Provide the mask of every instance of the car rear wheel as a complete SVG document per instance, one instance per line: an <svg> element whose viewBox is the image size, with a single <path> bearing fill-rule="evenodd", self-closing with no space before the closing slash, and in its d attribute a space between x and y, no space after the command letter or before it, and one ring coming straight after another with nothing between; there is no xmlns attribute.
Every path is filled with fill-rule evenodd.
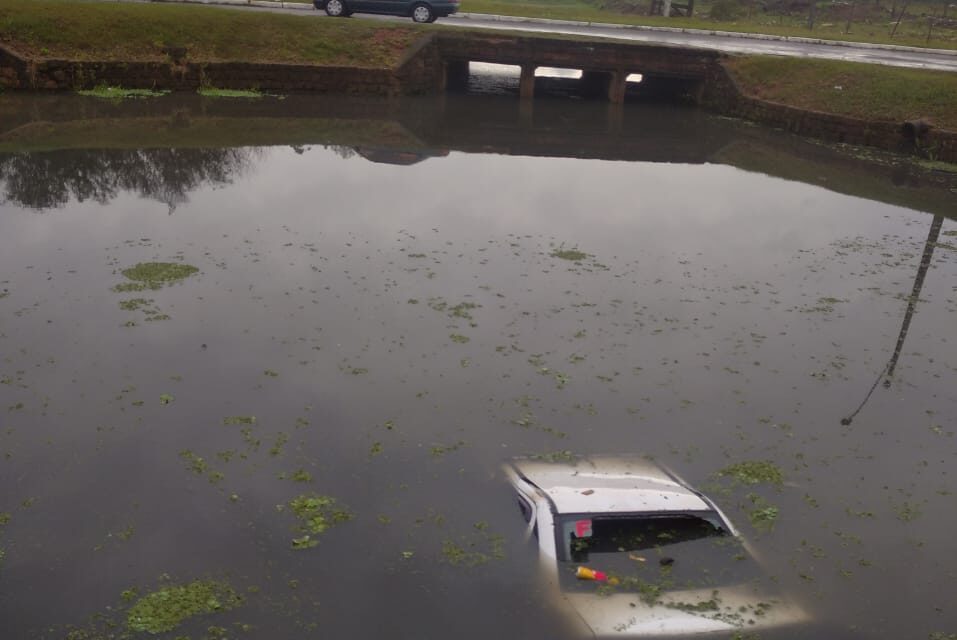
<svg viewBox="0 0 957 640"><path fill-rule="evenodd" d="M347 12L344 4L342 0L327 0L325 7L325 12L332 17L339 17L347 15Z"/></svg>
<svg viewBox="0 0 957 640"><path fill-rule="evenodd" d="M411 16L414 22L419 23L429 23L435 21L435 16L433 11L429 5L422 3L420 3L413 6L411 13Z"/></svg>

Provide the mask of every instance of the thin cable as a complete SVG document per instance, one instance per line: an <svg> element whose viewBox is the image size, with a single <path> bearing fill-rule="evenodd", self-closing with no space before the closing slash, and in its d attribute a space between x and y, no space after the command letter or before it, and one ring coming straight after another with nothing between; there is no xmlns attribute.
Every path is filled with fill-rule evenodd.
<svg viewBox="0 0 957 640"><path fill-rule="evenodd" d="M877 377L864 399L856 410L851 414L840 421L841 425L846 426L850 425L852 421L863 408L878 385L881 379L890 367L891 361L888 362Z"/></svg>

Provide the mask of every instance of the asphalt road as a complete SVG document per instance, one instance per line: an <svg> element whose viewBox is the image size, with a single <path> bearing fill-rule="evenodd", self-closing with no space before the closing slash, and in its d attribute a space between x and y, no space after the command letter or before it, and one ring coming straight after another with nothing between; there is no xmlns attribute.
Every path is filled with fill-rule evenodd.
<svg viewBox="0 0 957 640"><path fill-rule="evenodd" d="M440 19L439 23L447 26L575 35L687 46L730 53L758 54L842 60L899 67L918 68L957 72L957 51L952 51L796 38L750 34L589 23L464 13ZM175 2L193 2L205 4L219 4L256 10L279 11L329 18L309 5L285 3L284 8L277 6L263 7L272 3L256 2L257 6L250 6L243 0L171 0ZM356 14L350 19L369 19L410 22L408 18Z"/></svg>
<svg viewBox="0 0 957 640"><path fill-rule="evenodd" d="M484 17L477 14L468 14L464 16L453 16L439 20L443 25L530 31L541 33L569 34L622 39L652 43L663 43L694 47L730 53L760 54L799 57L833 59L902 67L931 69L957 72L957 51L923 50L906 47L887 47L854 43L844 43L764 37L748 37L744 34L722 34L699 31L675 31L556 21L523 20L517 21L496 16Z"/></svg>

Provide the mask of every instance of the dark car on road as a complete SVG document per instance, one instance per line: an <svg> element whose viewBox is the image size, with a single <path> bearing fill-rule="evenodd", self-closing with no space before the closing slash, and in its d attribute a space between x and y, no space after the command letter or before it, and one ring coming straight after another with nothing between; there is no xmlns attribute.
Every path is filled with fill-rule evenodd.
<svg viewBox="0 0 957 640"><path fill-rule="evenodd" d="M325 11L329 16L338 17L346 17L354 13L369 13L409 17L418 23L432 23L436 18L451 15L459 10L459 0L312 0L316 9Z"/></svg>

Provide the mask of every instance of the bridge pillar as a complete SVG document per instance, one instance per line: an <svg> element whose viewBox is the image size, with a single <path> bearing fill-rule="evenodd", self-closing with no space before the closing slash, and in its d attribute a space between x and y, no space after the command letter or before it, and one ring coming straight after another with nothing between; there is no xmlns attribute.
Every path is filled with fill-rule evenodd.
<svg viewBox="0 0 957 640"><path fill-rule="evenodd" d="M609 73L608 96L609 101L615 104L620 104L624 102L625 97L627 73L619 70Z"/></svg>
<svg viewBox="0 0 957 640"><path fill-rule="evenodd" d="M520 100L519 105L519 117L522 124L529 127L533 122L534 106L534 100Z"/></svg>
<svg viewBox="0 0 957 640"><path fill-rule="evenodd" d="M456 60L449 60L445 62L445 74L444 78L445 84L444 89L462 90L467 88L470 70L468 61Z"/></svg>
<svg viewBox="0 0 957 640"><path fill-rule="evenodd" d="M523 64L521 67L520 86L520 99L531 99L534 95L535 75L536 65Z"/></svg>
<svg viewBox="0 0 957 640"><path fill-rule="evenodd" d="M609 103L607 106L607 121L606 128L608 133L615 134L619 134L623 131L624 107L622 103Z"/></svg>

